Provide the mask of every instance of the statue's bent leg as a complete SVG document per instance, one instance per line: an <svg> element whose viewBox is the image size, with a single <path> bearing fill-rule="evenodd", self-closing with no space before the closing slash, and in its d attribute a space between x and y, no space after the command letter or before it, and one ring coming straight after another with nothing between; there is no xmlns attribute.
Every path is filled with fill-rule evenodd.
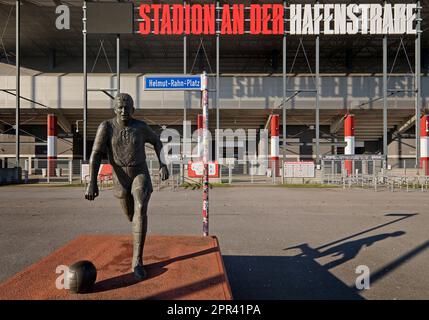
<svg viewBox="0 0 429 320"><path fill-rule="evenodd" d="M121 183L115 175L114 176L114 196L119 199L122 210L130 222L132 221L134 213L134 201L131 192L131 182L125 181Z"/></svg>
<svg viewBox="0 0 429 320"><path fill-rule="evenodd" d="M131 192L128 192L124 191L120 194L115 192L115 196L119 199L122 210L130 222L133 220L134 212L134 201ZM116 195L120 195L120 197L118 196Z"/></svg>
<svg viewBox="0 0 429 320"><path fill-rule="evenodd" d="M132 267L133 271L136 266L143 266L143 251L147 230L147 210L149 201L151 194L150 186L149 182L150 176L142 174L136 176L133 182L132 187L132 193L134 200L134 215L132 221L133 245L133 252Z"/></svg>

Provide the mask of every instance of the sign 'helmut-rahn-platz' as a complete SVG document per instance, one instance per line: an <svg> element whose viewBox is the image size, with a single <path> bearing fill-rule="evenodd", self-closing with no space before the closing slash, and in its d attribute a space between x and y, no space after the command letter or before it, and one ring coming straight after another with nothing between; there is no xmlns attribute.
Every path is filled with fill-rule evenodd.
<svg viewBox="0 0 429 320"><path fill-rule="evenodd" d="M149 91L162 90L167 90L172 91L176 90L183 91L196 91L201 90L202 86L201 75L144 75L144 89Z"/></svg>
<svg viewBox="0 0 429 320"><path fill-rule="evenodd" d="M224 4L217 8L215 4L141 4L138 9L139 15L138 33L142 35L156 34L163 35L210 35L214 34L231 35L253 34L258 35L281 35L285 34L296 35L346 35L361 34L378 35L401 34L416 34L417 5L413 3L406 4L289 4L285 6L281 4L252 4L247 6L239 3L235 4Z"/></svg>

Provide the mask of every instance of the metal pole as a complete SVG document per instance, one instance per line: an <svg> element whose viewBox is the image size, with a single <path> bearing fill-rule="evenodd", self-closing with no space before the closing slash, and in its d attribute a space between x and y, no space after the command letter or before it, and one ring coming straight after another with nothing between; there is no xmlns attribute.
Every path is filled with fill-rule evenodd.
<svg viewBox="0 0 429 320"><path fill-rule="evenodd" d="M46 173L47 179L47 183L50 183L50 162L51 161L47 160L47 166Z"/></svg>
<svg viewBox="0 0 429 320"><path fill-rule="evenodd" d="M69 183L72 184L73 180L73 161L71 158L69 161Z"/></svg>
<svg viewBox="0 0 429 320"><path fill-rule="evenodd" d="M202 75L202 98L203 120L203 162L204 166L203 189L203 205L202 209L203 223L203 235L208 237L209 231L209 142L209 121L208 98L208 78L205 70Z"/></svg>
<svg viewBox="0 0 429 320"><path fill-rule="evenodd" d="M86 19L86 1L84 1L83 8L83 77L84 75L83 84L83 97L84 103L83 118L83 159L85 163L87 160L87 119L88 109L87 111L88 106L87 83L87 46L87 42Z"/></svg>
<svg viewBox="0 0 429 320"><path fill-rule="evenodd" d="M182 157L185 161L186 159L185 150L187 150L188 149L184 147L188 142L187 140L186 142L187 136L186 128L187 112L186 108L187 106L187 93L188 92L184 91L184 96L183 117L183 153ZM183 73L186 74L187 72L187 37L185 33L184 32L183 39ZM186 1L187 0L183 1L184 10L186 10ZM185 11L183 14L185 15ZM184 29L185 31L185 27L184 25Z"/></svg>
<svg viewBox="0 0 429 320"><path fill-rule="evenodd" d="M282 107L282 127L283 125L282 134L283 138L282 139L282 157L281 166L282 178L281 183L284 184L285 176L284 168L284 164L286 160L286 92L287 88L286 85L287 59L287 50L286 33L284 33L283 38L283 56L282 63L283 61L282 70L282 76L283 90L282 94L283 100ZM283 4L284 8L284 16L286 16L286 0Z"/></svg>
<svg viewBox="0 0 429 320"><path fill-rule="evenodd" d="M415 110L416 116L415 125L416 147L416 168L420 168L420 152L421 148L420 141L420 128L421 106L421 5L420 1L417 1L417 33L415 43L415 87L416 91Z"/></svg>
<svg viewBox="0 0 429 320"><path fill-rule="evenodd" d="M320 96L319 98L320 92L320 39L320 35L316 35L316 64L315 68L316 76L316 126L316 164L319 164L320 146L320 132L319 128L320 112ZM315 3L319 4L319 0Z"/></svg>
<svg viewBox="0 0 429 320"><path fill-rule="evenodd" d="M228 164L228 180L229 182L227 183L232 184L232 164Z"/></svg>
<svg viewBox="0 0 429 320"><path fill-rule="evenodd" d="M386 168L388 159L387 158L388 149L387 144L387 110L388 106L387 95L387 69L388 65L387 48L387 35L384 35L383 38L383 155L385 160L383 162L383 168Z"/></svg>
<svg viewBox="0 0 429 320"><path fill-rule="evenodd" d="M16 147L16 167L19 167L20 149L20 0L16 0L16 119L15 123Z"/></svg>
<svg viewBox="0 0 429 320"><path fill-rule="evenodd" d="M216 99L216 154L216 161L219 161L219 144L220 110L220 91L219 93L220 87L220 67L219 63L220 57L219 59L220 35L219 20L218 20L217 24L216 35ZM221 19L220 18L220 13L219 9L216 9L217 13L217 19ZM218 8L219 6L219 2L216 2L216 7Z"/></svg>
<svg viewBox="0 0 429 320"><path fill-rule="evenodd" d="M275 184L276 182L276 169L275 164L276 166L276 161L274 160L272 160L272 184Z"/></svg>
<svg viewBox="0 0 429 320"><path fill-rule="evenodd" d="M117 66L117 76L116 74L117 80L117 92L115 93L119 94L120 92L120 75L121 77L120 68L120 34L118 34L116 40L116 44L117 62L116 60Z"/></svg>
<svg viewBox="0 0 429 320"><path fill-rule="evenodd" d="M183 159L180 159L180 179L179 184L183 184L184 182L184 172Z"/></svg>

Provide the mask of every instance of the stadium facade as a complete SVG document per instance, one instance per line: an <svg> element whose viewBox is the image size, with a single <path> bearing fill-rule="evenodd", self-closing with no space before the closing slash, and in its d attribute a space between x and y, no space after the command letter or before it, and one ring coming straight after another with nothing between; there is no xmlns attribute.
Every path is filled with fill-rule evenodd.
<svg viewBox="0 0 429 320"><path fill-rule="evenodd" d="M117 65L120 70L120 90L131 94L135 98L136 116L145 120L159 133L166 128L176 129L183 137L184 131L183 120L191 121L193 131L197 126L197 118L201 111L199 92L182 92L144 91L143 81L145 74L196 74L206 71L209 76L210 102L210 129L215 137L215 129L268 129L272 115L280 115L279 126L280 156L292 161L314 160L318 163L324 156L345 154L347 147L344 127L346 115L354 115L354 154L386 155L388 168L416 167L420 156L420 131L416 129L416 120L428 110L429 86L429 42L425 33L428 10L425 1L399 1L405 4L414 4L415 24L403 26L417 31L386 35L380 34L295 34L291 34L286 30L281 34L250 34L245 26L242 34L156 34L149 32L145 35L138 34L138 9L141 4L150 5L152 1L133 1L136 9L135 33L118 36L110 34L86 34L87 98L87 113L84 117L83 34L83 1L57 1L27 0L20 3L20 155L21 159L48 158L48 114L55 114L57 123L57 158L85 159L91 148L97 126L100 122L113 116L113 96L117 85ZM4 167L15 163L16 154L15 135L16 111L16 1L0 1L1 32L0 101L0 158ZM70 28L61 30L56 27L58 5L66 5L70 11ZM232 1L195 1L191 3L210 3L219 8ZM265 1L243 1L245 7ZM349 1L329 1L336 4L349 4ZM282 1L273 0L269 3L283 5ZM365 1L370 4L380 4L380 1ZM187 2L171 1L182 6Z"/></svg>

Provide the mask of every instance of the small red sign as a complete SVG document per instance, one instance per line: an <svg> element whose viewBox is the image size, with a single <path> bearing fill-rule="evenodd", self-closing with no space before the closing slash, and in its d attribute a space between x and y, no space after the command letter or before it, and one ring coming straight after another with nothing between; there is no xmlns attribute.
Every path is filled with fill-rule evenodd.
<svg viewBox="0 0 429 320"><path fill-rule="evenodd" d="M193 178L202 178L204 173L204 165L202 161L199 161L195 162L189 161L188 164L188 177ZM219 165L216 160L215 162L209 162L209 177L212 178L218 178L219 176Z"/></svg>

